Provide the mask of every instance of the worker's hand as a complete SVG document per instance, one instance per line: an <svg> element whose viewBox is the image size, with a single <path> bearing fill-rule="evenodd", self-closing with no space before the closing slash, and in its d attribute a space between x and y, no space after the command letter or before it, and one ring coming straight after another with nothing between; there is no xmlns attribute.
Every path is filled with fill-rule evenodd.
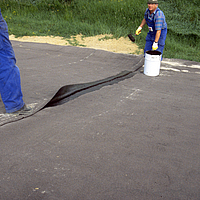
<svg viewBox="0 0 200 200"><path fill-rule="evenodd" d="M142 27L139 26L135 33L137 35L139 35L141 33Z"/></svg>
<svg viewBox="0 0 200 200"><path fill-rule="evenodd" d="M158 42L154 42L152 48L152 50L157 50L158 48Z"/></svg>

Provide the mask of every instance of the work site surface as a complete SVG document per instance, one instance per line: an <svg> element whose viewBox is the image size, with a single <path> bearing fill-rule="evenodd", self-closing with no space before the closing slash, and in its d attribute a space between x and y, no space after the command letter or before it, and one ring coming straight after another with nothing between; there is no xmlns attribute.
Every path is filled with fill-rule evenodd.
<svg viewBox="0 0 200 200"><path fill-rule="evenodd" d="M0 199L24 200L41 199L47 200L74 199L120 199L135 200L148 199L193 200L200 199L200 136L199 132L200 128L200 104L199 100L200 90L200 63L190 61L169 59L162 59L160 76L152 77L143 74L143 56L113 53L101 50L85 48L21 42L12 41L21 75L22 88L25 103L38 109L28 117L10 120L5 117L3 104L0 100L0 123L3 118L8 121L0 126L0 148L1 152L0 173ZM75 89L67 96L67 100L63 99L55 105L47 105L63 85Z"/></svg>

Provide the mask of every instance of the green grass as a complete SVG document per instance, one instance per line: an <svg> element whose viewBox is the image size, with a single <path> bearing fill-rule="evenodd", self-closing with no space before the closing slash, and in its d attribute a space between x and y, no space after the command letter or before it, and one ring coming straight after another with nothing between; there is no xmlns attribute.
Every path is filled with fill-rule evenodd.
<svg viewBox="0 0 200 200"><path fill-rule="evenodd" d="M69 1L61 0L1 0L0 5L3 16L7 22L9 29L9 34L13 34L17 36L32 35L44 36L48 35L61 36L67 38L81 33L85 36L92 36L100 34L112 34L114 38L125 37L130 33L134 33L144 17L144 13L147 7L146 0L73 0ZM168 25L168 33L163 57L172 58L177 58L197 61L200 62L200 24L199 20L200 12L200 0L159 0L159 6L165 14ZM136 42L140 48L144 48L146 34L148 30L146 26L140 35L136 37ZM73 45L78 45L77 41L74 40Z"/></svg>

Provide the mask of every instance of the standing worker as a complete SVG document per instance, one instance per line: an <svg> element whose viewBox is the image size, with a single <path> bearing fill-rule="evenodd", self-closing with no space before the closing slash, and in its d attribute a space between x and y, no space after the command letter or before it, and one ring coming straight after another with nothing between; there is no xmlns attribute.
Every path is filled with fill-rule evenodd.
<svg viewBox="0 0 200 200"><path fill-rule="evenodd" d="M7 24L3 18L1 12L1 8L0 10L0 94L6 110L6 113L25 114L25 113L30 111L32 109L25 105L21 89L20 74L19 69L16 65L16 60L13 48L11 43L9 39L8 29Z"/></svg>
<svg viewBox="0 0 200 200"><path fill-rule="evenodd" d="M147 24L149 31L146 37L146 42L144 50L144 54L148 51L152 50L156 50L162 53L163 55L163 49L164 49L167 32L167 24L165 20L165 16L163 12L158 8L158 0L148 0L147 5L148 3L148 8L147 8L145 13L144 18L141 23L141 24L136 31L135 35L139 35L144 25Z"/></svg>

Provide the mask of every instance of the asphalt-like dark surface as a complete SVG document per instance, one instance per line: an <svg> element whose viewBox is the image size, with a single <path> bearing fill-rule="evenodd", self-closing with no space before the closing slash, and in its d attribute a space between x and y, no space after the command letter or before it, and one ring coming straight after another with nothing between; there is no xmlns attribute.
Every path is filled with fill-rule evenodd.
<svg viewBox="0 0 200 200"><path fill-rule="evenodd" d="M200 125L199 121L200 115L200 104L199 100L200 90L200 64L189 61L164 59L161 68L161 74L157 77L150 77L143 74L141 69L133 76L113 84L109 84L96 90L85 93L61 105L45 108L29 117L0 127L0 148L1 152L0 173L0 199L27 200L97 199L158 200L156 199L177 200L200 200ZM64 47L52 45L28 43L12 42L17 58L17 64L21 70L22 88L26 104L39 103L53 95L57 89L65 85L91 82L113 76L125 70L133 70L138 58L132 55L119 54L98 50L73 47Z"/></svg>
<svg viewBox="0 0 200 200"><path fill-rule="evenodd" d="M61 97L68 95L70 95L70 99L74 98L74 97L92 90L96 90L98 84L98 88L121 81L122 77L124 79L131 76L133 72L143 65L144 61L144 57L142 55L138 56L121 54L114 54L109 52L92 49L86 49L74 47L66 47L54 45L31 43L25 43L13 42L13 43L20 68L22 72L22 87L26 103L33 108L32 112L22 116L18 116L6 114L1 114L5 112L4 106L1 102L0 107L0 126L30 116L43 108L52 101L57 100ZM23 83L25 83L25 87L23 90ZM72 92L77 94L71 96Z"/></svg>

